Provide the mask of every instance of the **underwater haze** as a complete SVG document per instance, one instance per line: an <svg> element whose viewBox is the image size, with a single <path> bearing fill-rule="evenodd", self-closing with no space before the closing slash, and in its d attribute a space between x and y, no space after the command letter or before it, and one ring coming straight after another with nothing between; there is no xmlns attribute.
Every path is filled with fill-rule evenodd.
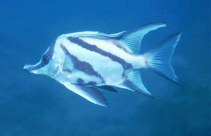
<svg viewBox="0 0 211 136"><path fill-rule="evenodd" d="M0 81L0 136L211 136L211 6L210 0L114 0L62 0L58 1L54 0L0 0L0 68L1 72ZM49 46L54 44L57 37L62 34L88 30L109 33L114 33L126 30L134 29L149 23L159 23L164 21L168 26L152 32L144 37L141 49L143 53L156 46L164 39L168 36L176 32L182 32L182 36L175 50L172 60L172 64L179 79L181 85L175 84L148 70L141 70L143 81L145 85L152 94L154 98L152 99L140 94L124 90L120 90L116 93L107 91L102 91L109 102L108 108L98 106L91 103L81 97L70 91L60 84L52 79L45 76L31 74L22 69L25 63L35 63Z"/></svg>

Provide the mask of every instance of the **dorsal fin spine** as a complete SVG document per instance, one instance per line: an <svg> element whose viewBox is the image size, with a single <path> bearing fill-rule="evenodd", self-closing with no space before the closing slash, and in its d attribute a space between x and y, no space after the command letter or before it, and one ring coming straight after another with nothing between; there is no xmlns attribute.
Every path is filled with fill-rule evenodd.
<svg viewBox="0 0 211 136"><path fill-rule="evenodd" d="M162 27L164 27L167 25L163 23L157 23L155 24L151 24L145 25L145 26L138 29L137 29L130 31L126 31L122 33L117 37L116 38L121 41L125 44L131 49L134 54L138 54L140 53L140 49L143 37L148 33L154 30L156 30Z"/></svg>

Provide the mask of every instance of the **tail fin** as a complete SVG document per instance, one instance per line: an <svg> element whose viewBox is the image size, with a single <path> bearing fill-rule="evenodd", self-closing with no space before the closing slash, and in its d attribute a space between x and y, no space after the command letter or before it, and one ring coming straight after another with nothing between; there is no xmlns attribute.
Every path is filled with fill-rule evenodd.
<svg viewBox="0 0 211 136"><path fill-rule="evenodd" d="M144 54L144 59L145 57L147 67L161 75L176 83L178 83L178 79L170 63L171 61L172 56L174 52L175 48L177 44L180 39L181 35L181 33L178 33L171 36L165 40L161 46Z"/></svg>

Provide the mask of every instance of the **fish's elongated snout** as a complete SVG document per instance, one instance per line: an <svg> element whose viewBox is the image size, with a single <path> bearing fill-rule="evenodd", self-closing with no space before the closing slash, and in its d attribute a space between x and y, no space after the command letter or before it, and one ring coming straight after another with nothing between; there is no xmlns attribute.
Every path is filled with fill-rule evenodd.
<svg viewBox="0 0 211 136"><path fill-rule="evenodd" d="M55 75L55 74L58 70L58 67L54 67L53 65L49 65L53 63L49 63L47 64L41 61L39 61L39 62L33 65L24 65L23 69L31 73L36 74L46 75L51 77Z"/></svg>
<svg viewBox="0 0 211 136"><path fill-rule="evenodd" d="M36 74L36 70L38 66L37 65L37 64L33 65L24 65L23 69L31 73L32 73Z"/></svg>
<svg viewBox="0 0 211 136"><path fill-rule="evenodd" d="M27 72L34 73L32 72L33 66L31 65L24 65L23 69L27 71Z"/></svg>
<svg viewBox="0 0 211 136"><path fill-rule="evenodd" d="M24 65L23 69L29 71L30 69L30 65Z"/></svg>

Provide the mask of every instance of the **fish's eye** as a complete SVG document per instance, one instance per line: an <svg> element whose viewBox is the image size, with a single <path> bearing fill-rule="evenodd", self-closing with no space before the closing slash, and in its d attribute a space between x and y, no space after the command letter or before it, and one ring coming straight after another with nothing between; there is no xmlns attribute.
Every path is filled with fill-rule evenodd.
<svg viewBox="0 0 211 136"><path fill-rule="evenodd" d="M42 62L45 64L48 64L49 62L49 57L46 55L45 54L42 58Z"/></svg>

